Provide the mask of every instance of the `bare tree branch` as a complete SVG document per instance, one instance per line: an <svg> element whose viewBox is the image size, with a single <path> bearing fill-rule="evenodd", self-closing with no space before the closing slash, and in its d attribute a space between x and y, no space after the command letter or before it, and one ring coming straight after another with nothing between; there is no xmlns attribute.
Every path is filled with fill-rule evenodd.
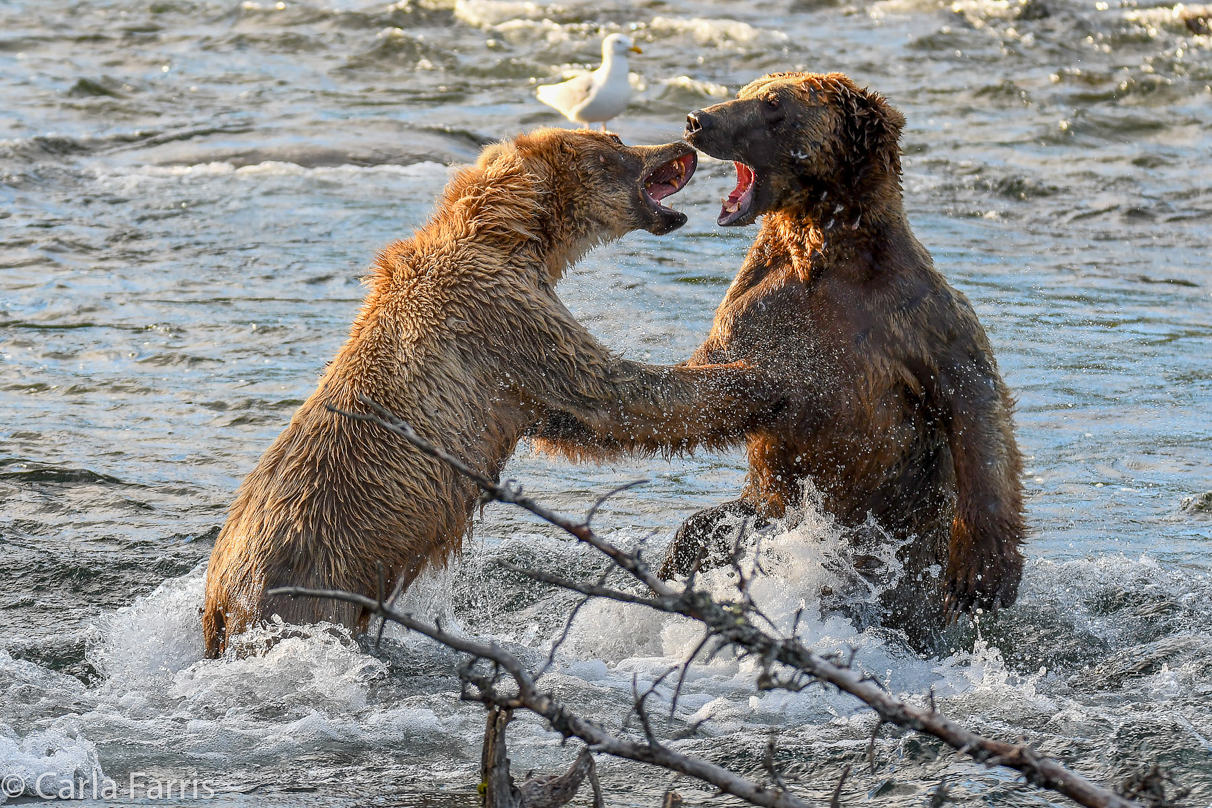
<svg viewBox="0 0 1212 808"><path fill-rule="evenodd" d="M591 507L587 513L583 523L587 526L590 526L593 518L606 501L618 494L636 487L647 484L650 481L646 479L640 479L624 484L613 489L600 496Z"/></svg>
<svg viewBox="0 0 1212 808"><path fill-rule="evenodd" d="M597 550L648 588L652 597L642 598L592 584L581 584L530 570L525 574L571 591L633 603L696 620L723 643L762 660L763 667L777 663L854 696L876 712L880 724L888 723L934 736L981 763L1015 769L1034 785L1061 793L1088 808L1137 808L1141 806L1078 775L1023 743L1013 744L982 737L939 713L932 703L922 710L892 696L870 677L804 646L794 633L785 637L765 632L749 618L759 614L749 598L747 582L737 562L733 561L741 578L741 601L718 601L689 582L680 591L657 577L635 552L627 552L596 535L586 522L578 523L551 511L523 494L513 482L499 484L472 469L456 457L419 437L410 426L370 399L360 395L359 400L378 415L335 412L355 419L374 423L408 440L420 451L442 461L477 484L488 499L519 506ZM371 614L390 619L454 649L496 663L515 681L519 694L508 698L480 688L486 700L505 706L521 706L544 717L556 731L583 739L594 751L651 764L694 777L753 804L775 808L799 808L805 804L790 792L768 789L745 780L720 766L675 752L648 735L648 743L641 744L613 736L595 724L571 713L548 694L540 693L525 666L498 646L460 638L401 613L374 599L345 592L286 588L271 593L331 598L359 604Z"/></svg>
<svg viewBox="0 0 1212 808"><path fill-rule="evenodd" d="M868 740L867 749L867 757L870 768L871 774L875 774L876 770L875 751L875 744L884 723L882 717L877 717L877 721Z"/></svg>
<svg viewBox="0 0 1212 808"><path fill-rule="evenodd" d="M536 681L548 672L554 666L557 653L567 638L577 616L582 608L592 600L593 595L585 594L572 609L565 620L561 633L552 643L547 659L543 665L535 674ZM616 568L609 566L599 577L596 585L600 587L604 585L610 574ZM503 562L498 562L499 566L525 574L526 571Z"/></svg>
<svg viewBox="0 0 1212 808"><path fill-rule="evenodd" d="M841 808L841 794L845 781L851 770L851 764L847 763L844 767L840 775L837 783L830 800L830 808ZM932 808L938 808L938 806L932 806Z"/></svg>
<svg viewBox="0 0 1212 808"><path fill-rule="evenodd" d="M481 772L484 808L561 808L573 799L583 781L588 777L595 786L595 795L601 791L596 784L596 772L592 753L587 748L582 751L564 775L530 777L520 786L516 786L510 772L510 762L506 754L505 731L512 718L512 711L494 705L489 707L485 737L482 749Z"/></svg>
<svg viewBox="0 0 1212 808"><path fill-rule="evenodd" d="M708 630L702 639L691 652L681 666L681 670L673 693L671 698L669 714L669 722L671 723L675 716L677 705L683 685L688 674L690 667L694 660L712 638L712 633Z"/></svg>
<svg viewBox="0 0 1212 808"><path fill-rule="evenodd" d="M808 804L791 794L775 792L748 781L722 767L704 760L679 753L661 744L638 743L615 736L594 723L571 712L551 695L539 691L531 675L522 662L495 643L485 643L459 636L378 603L375 599L349 592L298 587L282 587L270 591L275 596L313 597L343 601L360 606L372 615L385 618L460 652L495 663L512 678L519 692L512 696L500 694L491 686L481 691L482 701L510 709L525 708L545 719L553 729L566 737L576 737L586 742L591 751L654 765L690 776L712 785L721 791L765 808L809 808Z"/></svg>
<svg viewBox="0 0 1212 808"><path fill-rule="evenodd" d="M931 795L929 808L941 808L948 801L949 797L948 791L946 785L945 779L942 779Z"/></svg>
<svg viewBox="0 0 1212 808"><path fill-rule="evenodd" d="M673 612L660 600L631 594L599 585L576 582L547 572L517 566L500 560L497 565L508 570L569 591L580 593L589 597L597 597L625 603L641 605L663 611Z"/></svg>
<svg viewBox="0 0 1212 808"><path fill-rule="evenodd" d="M764 752L763 759L763 767L766 771L775 787L781 790L786 790L786 785L782 776L778 770L776 762L778 731L777 729L771 729Z"/></svg>

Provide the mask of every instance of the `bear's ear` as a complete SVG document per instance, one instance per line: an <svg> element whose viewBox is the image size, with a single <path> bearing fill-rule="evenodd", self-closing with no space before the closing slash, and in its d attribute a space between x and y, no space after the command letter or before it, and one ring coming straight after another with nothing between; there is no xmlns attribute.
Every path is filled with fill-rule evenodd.
<svg viewBox="0 0 1212 808"><path fill-rule="evenodd" d="M500 158L516 152L516 148L510 144L502 142L498 142L487 145L481 152L476 163L477 167L482 168L486 167Z"/></svg>
<svg viewBox="0 0 1212 808"><path fill-rule="evenodd" d="M901 173L899 138L905 123L905 117L896 110L879 94L859 87L843 77L835 84L834 101L841 115L841 135L854 172L860 176L875 168L897 177Z"/></svg>

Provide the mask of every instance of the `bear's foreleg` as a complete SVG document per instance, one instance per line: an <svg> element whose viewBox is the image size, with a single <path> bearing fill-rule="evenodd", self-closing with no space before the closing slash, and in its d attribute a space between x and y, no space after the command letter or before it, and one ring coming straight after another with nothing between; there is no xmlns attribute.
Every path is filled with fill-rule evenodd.
<svg viewBox="0 0 1212 808"><path fill-rule="evenodd" d="M770 380L746 363L692 367L663 367L623 361L612 373L591 386L584 386L579 396L550 401L544 421L534 432L537 448L567 455L576 460L605 458L628 452L671 455L701 448L718 449L739 444L751 428L782 406L783 395Z"/></svg>
<svg viewBox="0 0 1212 808"><path fill-rule="evenodd" d="M938 362L936 395L955 467L957 494L956 509L950 537L945 584L945 606L950 619L962 612L1010 606L1016 599L1024 563L1021 547L1025 534L1021 479L1022 463L1013 432L1011 398L999 376L990 350L982 338L952 344Z"/></svg>

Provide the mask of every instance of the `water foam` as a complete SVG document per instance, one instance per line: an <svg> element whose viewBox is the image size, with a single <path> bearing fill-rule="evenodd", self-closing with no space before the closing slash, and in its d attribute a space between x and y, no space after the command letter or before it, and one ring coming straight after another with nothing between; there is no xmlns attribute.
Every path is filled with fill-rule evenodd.
<svg viewBox="0 0 1212 808"><path fill-rule="evenodd" d="M428 177L445 175L450 169L443 164L431 161L422 161L405 165L391 164L364 166L349 164L344 165L307 167L284 161L267 161L239 167L228 161L213 161L199 164L162 166L148 165L130 167L98 168L94 170L98 179L116 178L137 181L141 179L207 179L232 176L249 178L272 177L317 177L354 178L368 174L380 174L407 177Z"/></svg>
<svg viewBox="0 0 1212 808"><path fill-rule="evenodd" d="M720 100L726 100L732 95L726 86L706 81L697 80L687 76L683 75L663 80L660 84L669 91L684 91L694 96L701 96L709 99Z"/></svg>
<svg viewBox="0 0 1212 808"><path fill-rule="evenodd" d="M910 652L896 631L858 627L821 600L823 586L836 591L854 587L854 575L846 575L853 550L844 532L810 495L803 511L791 523L764 534L746 550L739 563L754 604L777 633L794 633L817 652L852 654L854 663L898 693L956 695L978 688L1018 687L997 650L985 646L941 660L924 659ZM856 715L863 705L849 697L815 688L794 693L780 691L761 693L754 688L761 670L759 661L701 646L704 630L696 623L634 605L593 600L579 612L562 659L568 673L579 670L592 674L596 687L611 690L621 701L636 686L644 687L695 654L678 701L677 717L688 724L711 720L706 732L729 735L756 724L819 722ZM698 585L722 601L737 597L737 570L722 568L699 574ZM875 600L884 586L896 585L895 575L882 586L870 586L851 597ZM658 687L653 701L671 706L674 683ZM896 567L895 544L884 547L885 563Z"/></svg>
<svg viewBox="0 0 1212 808"><path fill-rule="evenodd" d="M674 37L688 34L696 45L721 49L743 45L779 43L788 41L787 35L780 31L757 28L747 23L735 20L707 18L689 18L657 16L647 26L649 30L661 37Z"/></svg>
<svg viewBox="0 0 1212 808"><path fill-rule="evenodd" d="M540 20L563 10L532 2L520 2L516 0L458 0L455 5L454 13L456 18L472 26L486 29L490 29L499 24L515 20Z"/></svg>
<svg viewBox="0 0 1212 808"><path fill-rule="evenodd" d="M17 696L21 697L19 715L3 717L21 725L33 724L40 727L21 735L10 724L0 721L0 776L5 778L5 789L0 789L0 804L17 795L4 793L16 782L23 783L25 796L38 796L37 789L41 784L44 793L56 792L59 781L93 778L101 769L95 744L81 734L79 724L74 716L44 716L55 704L78 705L86 699L83 686L76 680L44 669L31 663L14 659L0 648L0 693L11 694L14 706L18 706Z"/></svg>
<svg viewBox="0 0 1212 808"><path fill-rule="evenodd" d="M245 635L245 646L262 649L255 655L203 660L197 611L202 597L204 569L200 567L99 620L89 658L105 678L94 687L0 655L0 681L23 683L27 703L76 704L78 714L34 720L29 716L4 716L32 729L20 737L11 727L0 727L0 759L8 770L69 776L99 768L95 738L122 737L124 746L153 750L116 755L115 773L147 763L205 765L231 772L235 760L251 764L326 750L435 749L449 772L474 769L474 748L483 720L480 707L459 703L453 671L457 655L396 627L387 628L383 650L368 655L342 628L270 626ZM821 587L842 585L837 570L850 545L828 516L810 504L795 522L765 533L740 560L755 603L781 633L793 630L818 653L841 652L894 692L922 704L930 691L949 715L974 716L1006 726L1045 725L1052 731L1081 735L1101 727L1103 709L1074 697L1065 672L1012 665L993 640L978 634L972 646L940 659L914 655L894 631L856 625L821 604ZM1192 623L1212 618L1212 585L1161 567L1149 557L1033 562L1028 565L1019 617L1029 627L1070 620L1054 642L1072 644L1074 636L1096 636L1127 654L1086 675L1103 689L1124 681L1156 701L1176 703L1208 685L1200 667L1212 654L1212 642L1155 650L1156 665L1142 670L1136 648L1155 636L1104 605L1124 595L1176 605ZM644 690L699 648L702 630L687 620L630 605L594 600L581 609L544 682L571 704L616 724L629 709L636 688ZM702 722L699 738L722 737L781 727L810 739L833 741L869 732L867 712L849 696L814 687L795 693L756 691L759 662L707 646L688 669L673 719L682 726ZM535 633L535 612L567 614L567 597L541 592L528 604L511 603L495 614L463 614L458 593L492 586L496 570L486 559L502 556L563 569L583 569L597 558L582 544L519 532L508 539L471 546L447 569L426 574L401 600L400 608L457 633L482 636L510 648L532 664L546 656L558 631ZM535 720L511 729L511 749L534 766L560 759L557 739ZM719 569L701 575L700 583L720 599L735 596L735 570ZM649 704L656 712L672 707L676 677L666 677ZM625 545L637 537L612 533L611 539ZM1193 724L1188 733L1204 738L1207 728Z"/></svg>

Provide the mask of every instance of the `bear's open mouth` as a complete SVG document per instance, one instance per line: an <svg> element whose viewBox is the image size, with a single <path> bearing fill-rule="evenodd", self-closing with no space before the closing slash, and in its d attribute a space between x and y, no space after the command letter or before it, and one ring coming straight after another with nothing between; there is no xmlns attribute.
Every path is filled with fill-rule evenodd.
<svg viewBox="0 0 1212 808"><path fill-rule="evenodd" d="M659 210L671 210L660 204L661 200L676 193L682 189L694 174L697 164L697 156L693 151L661 165L643 180L643 191L645 198Z"/></svg>
<svg viewBox="0 0 1212 808"><path fill-rule="evenodd" d="M737 177L737 184L729 196L722 201L722 209L717 221L719 225L726 226L734 223L748 214L753 204L754 190L756 183L756 175L753 169L741 162L734 161Z"/></svg>

